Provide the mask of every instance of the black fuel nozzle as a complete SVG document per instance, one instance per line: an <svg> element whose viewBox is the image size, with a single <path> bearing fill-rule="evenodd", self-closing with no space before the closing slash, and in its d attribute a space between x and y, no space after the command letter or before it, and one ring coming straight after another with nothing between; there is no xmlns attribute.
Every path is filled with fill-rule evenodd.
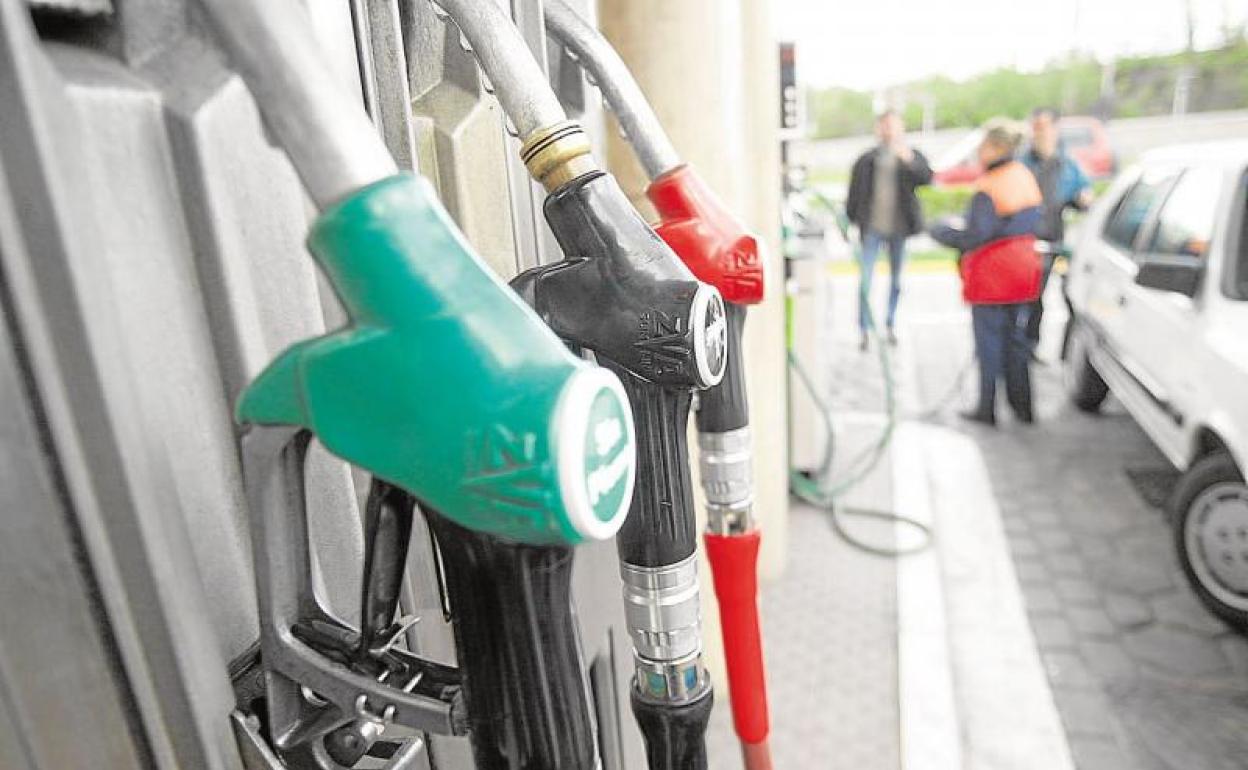
<svg viewBox="0 0 1248 770"><path fill-rule="evenodd" d="M547 221L567 259L520 274L510 283L569 346L594 353L598 362L619 377L630 399L636 433L637 477L625 523L617 536L627 621L635 653L635 696L656 709L653 720L639 718L656 767L681 767L666 733L684 735L700 755L712 691L701 658L701 635L695 548L697 536L686 433L693 390L713 386L722 379L728 353L724 305L718 289L699 281L639 215L613 178L599 169L582 126L568 118L524 40L499 6L474 0L438 0L471 47L522 142L519 153L529 173L550 193L544 206Z"/></svg>
<svg viewBox="0 0 1248 770"><path fill-rule="evenodd" d="M572 345L593 351L599 363L619 376L632 403L639 459L631 509L618 537L621 559L629 564L647 568L669 565L689 558L697 547L686 431L693 390L718 384L727 365L727 325L723 301L715 289L697 280L641 218L611 175L594 171L569 181L551 193L545 204L546 219L568 259L525 271L511 283L558 335Z"/></svg>
<svg viewBox="0 0 1248 770"><path fill-rule="evenodd" d="M727 307L730 351L728 369L721 383L701 394L697 419L701 480L707 503L706 553L715 584L734 721L747 770L769 770L772 765L767 740L769 726L766 687L757 604L757 559L761 534L754 517L751 450L744 364L740 353L746 306L764 300L765 272L760 247L762 243L681 158L632 73L608 40L564 0L546 0L543 5L545 26L553 39L572 54L589 79L601 92L650 181L646 194L659 214L655 229L698 278L720 289ZM683 734L681 721L676 717L651 719L639 709L636 713L651 746L663 744L662 752L649 758L653 770L663 758L680 768L694 766L671 737Z"/></svg>
<svg viewBox="0 0 1248 770"><path fill-rule="evenodd" d="M711 387L722 379L727 359L724 305L716 290L697 280L668 247L641 218L612 176L597 170L570 181L552 192L543 206L547 220L567 259L522 273L510 282L557 334L653 385L683 389Z"/></svg>
<svg viewBox="0 0 1248 770"><path fill-rule="evenodd" d="M696 564L697 533L687 441L687 427L693 391L715 385L722 379L727 362L727 325L723 301L715 289L697 280L638 214L611 175L596 171L581 175L553 189L545 204L546 219L568 259L519 274L512 284L559 336L574 346L592 351L600 364L618 375L630 399L637 435L637 478L627 519L617 536L627 624L635 651L634 711L645 737L651 768L705 768L704 734L713 697L710 681L701 661L701 626Z"/></svg>

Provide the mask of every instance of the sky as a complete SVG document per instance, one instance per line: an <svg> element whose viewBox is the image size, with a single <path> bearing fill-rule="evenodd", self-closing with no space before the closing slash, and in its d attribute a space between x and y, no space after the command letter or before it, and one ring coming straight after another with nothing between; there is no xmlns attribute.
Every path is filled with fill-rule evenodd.
<svg viewBox="0 0 1248 770"><path fill-rule="evenodd" d="M777 0L777 26L782 40L796 41L799 79L808 86L844 86L862 90L873 90L938 74L960 79L1001 66L1032 71L1076 48L1103 61L1119 55L1178 51L1186 45L1186 2L1191 2L1196 20L1195 39L1197 49L1218 45L1225 20L1240 24L1248 19L1248 0L945 0Z"/></svg>

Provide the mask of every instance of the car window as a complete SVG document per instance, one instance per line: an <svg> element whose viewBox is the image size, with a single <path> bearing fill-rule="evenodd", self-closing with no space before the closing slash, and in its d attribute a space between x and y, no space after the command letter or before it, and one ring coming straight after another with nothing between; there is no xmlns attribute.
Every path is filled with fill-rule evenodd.
<svg viewBox="0 0 1248 770"><path fill-rule="evenodd" d="M1107 241L1129 252L1133 251L1138 234L1149 215L1166 191L1177 174L1170 170L1162 171L1152 170L1144 172L1139 180L1134 183L1117 203L1105 226L1104 236Z"/></svg>
<svg viewBox="0 0 1248 770"><path fill-rule="evenodd" d="M1151 254L1166 256L1186 256L1203 258L1207 256L1215 224L1216 210L1222 182L1220 170L1214 168L1195 168L1184 172L1167 197L1158 215L1147 251Z"/></svg>
<svg viewBox="0 0 1248 770"><path fill-rule="evenodd" d="M1231 264L1231 297L1240 300L1248 300L1248 173L1241 179L1238 197L1239 203L1239 218L1237 243L1235 247L1235 257Z"/></svg>

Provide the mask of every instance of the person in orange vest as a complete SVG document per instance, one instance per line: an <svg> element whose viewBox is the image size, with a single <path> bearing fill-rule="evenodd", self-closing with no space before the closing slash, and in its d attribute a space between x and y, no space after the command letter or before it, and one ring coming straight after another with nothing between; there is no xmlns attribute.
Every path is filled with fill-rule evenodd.
<svg viewBox="0 0 1248 770"><path fill-rule="evenodd" d="M1034 420L1029 367L1031 347L1027 335L1028 306L1039 296L1042 263L1035 247L1035 231L1042 214L1043 197L1033 174L1014 156L1024 136L1021 127L1010 121L996 118L984 125L984 136L977 153L984 170L963 219L939 221L930 231L936 241L959 250L964 299L971 305L976 354L981 374L978 405L960 416L985 425L996 425L995 401L998 381L1004 380L1009 405L1020 422L1030 425Z"/></svg>

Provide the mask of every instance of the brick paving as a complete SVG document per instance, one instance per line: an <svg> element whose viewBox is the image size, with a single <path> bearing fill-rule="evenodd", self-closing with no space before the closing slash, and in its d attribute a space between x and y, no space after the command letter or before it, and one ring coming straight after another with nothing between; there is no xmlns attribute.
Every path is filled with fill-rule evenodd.
<svg viewBox="0 0 1248 770"><path fill-rule="evenodd" d="M1169 524L1132 484L1128 471L1166 468L1165 461L1131 419L1111 401L1101 416L1088 416L1066 406L1057 364L1033 369L1040 424L1030 428L1005 420L998 430L959 425L952 405L936 420L972 435L982 449L1032 627L1079 770L1226 770L1248 767L1248 643L1207 612L1188 588L1176 562ZM969 322L960 322L956 290L952 276L916 276L909 279L900 328L916 359L914 390L921 400L938 398L970 351ZM1061 318L1051 318L1046 333L1055 339Z"/></svg>

